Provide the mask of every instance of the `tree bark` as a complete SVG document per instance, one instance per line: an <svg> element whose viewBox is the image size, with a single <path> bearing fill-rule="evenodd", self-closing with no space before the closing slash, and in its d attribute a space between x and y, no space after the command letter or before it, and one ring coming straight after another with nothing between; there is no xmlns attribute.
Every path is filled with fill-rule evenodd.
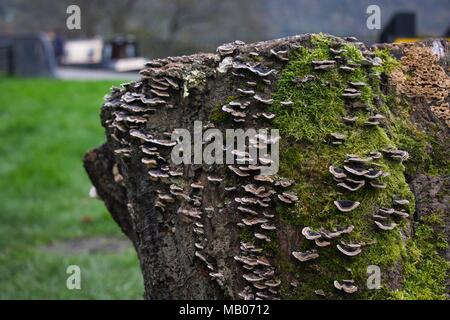
<svg viewBox="0 0 450 320"><path fill-rule="evenodd" d="M286 204L277 196L288 190L279 185L282 177L275 177L275 183L255 181L253 177L239 177L225 165L176 165L170 160L171 146L166 146L169 133L176 129L183 128L193 131L193 121L202 121L204 127L229 128L269 128L271 122L260 115L268 105L252 100L252 109L243 122L234 122L229 117L223 121L222 106L233 100L247 101L238 90L251 88L264 99L270 99L287 64L289 53L302 47L311 49L310 34L251 44L237 42L219 47L216 54L199 54L151 61L141 72L142 79L114 90L106 99L101 111L102 124L106 130L107 143L86 153L84 164L90 178L115 221L134 244L139 258L144 281L146 299L220 299L265 298L275 299L287 297L283 292L297 286L290 273L267 247L271 244L276 246L275 251L293 264L298 263L291 253L305 239L301 233L303 227L286 223L279 214L279 207L293 208L295 204ZM438 175L433 177L426 173L418 172L405 177L416 197L416 218L437 209L447 212L446 230L448 238L448 184L448 176ZM263 213L276 229L274 233L242 225L242 218L249 218L234 199L249 196L242 188L249 184L271 187L275 192L266 208L255 204L242 206ZM423 133L436 135L448 152L449 131L444 119L433 113L428 102L418 96L412 105L412 120ZM415 45L442 49L439 62L448 74L449 58L448 42L436 41L422 44L378 46L390 50L399 60L404 54L404 49ZM261 290L251 285L255 282L242 277L250 273L238 259L244 257L256 258L266 255L267 260L253 268L265 274ZM262 254L243 247L250 242L243 235L242 229L273 236L278 240L271 243L258 239L250 241L262 250ZM390 269L387 280L402 288L402 267L400 263ZM391 79L382 79L383 91L402 99L415 99L396 92ZM334 43L355 44L365 53L373 50L353 40L332 37ZM317 277L320 277L320 263L316 263ZM192 183L201 183L202 189L192 187ZM430 183L440 190L435 192L428 187ZM413 230L405 237L414 238ZM158 166L153 168L154 158ZM330 291L334 290L331 282Z"/></svg>

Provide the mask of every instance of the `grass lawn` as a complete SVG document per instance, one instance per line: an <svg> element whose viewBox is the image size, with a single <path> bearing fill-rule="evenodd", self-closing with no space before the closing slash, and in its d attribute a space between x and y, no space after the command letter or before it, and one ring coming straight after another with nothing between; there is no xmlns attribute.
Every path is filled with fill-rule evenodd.
<svg viewBox="0 0 450 320"><path fill-rule="evenodd" d="M0 299L141 299L143 295L143 285L136 254L130 245L120 250L49 250L49 247L68 242L74 244L80 239L100 238L111 239L120 239L121 233L100 200L89 199L88 192L91 184L82 166L82 157L87 150L102 143L104 139L103 129L100 124L99 111L103 97L110 87L119 81L90 81L86 82L37 79L0 79ZM78 265L81 269L81 290L67 290L66 285L66 268L70 265Z"/></svg>

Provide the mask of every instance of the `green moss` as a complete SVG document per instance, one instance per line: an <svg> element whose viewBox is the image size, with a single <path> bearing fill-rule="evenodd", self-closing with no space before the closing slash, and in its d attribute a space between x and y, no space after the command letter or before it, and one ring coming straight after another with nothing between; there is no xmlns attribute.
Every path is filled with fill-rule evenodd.
<svg viewBox="0 0 450 320"><path fill-rule="evenodd" d="M222 106L220 105L216 105L212 110L210 116L209 115L209 120L215 124L218 124L223 123L230 119L229 114L225 112L222 111Z"/></svg>
<svg viewBox="0 0 450 320"><path fill-rule="evenodd" d="M408 241L407 250L405 257L404 269L405 275L405 282L403 286L403 290L394 292L393 297L399 299L446 299L446 276L450 269L450 264L442 257L438 253L438 251L446 249L448 245L443 232L439 230L445 222L442 219L443 213L435 213L424 217L417 223L414 238Z"/></svg>
<svg viewBox="0 0 450 320"><path fill-rule="evenodd" d="M378 49L374 51L375 55L383 60L383 65L378 67L375 67L375 70L381 73L389 74L396 68L400 66L400 62L392 56L388 49Z"/></svg>
<svg viewBox="0 0 450 320"><path fill-rule="evenodd" d="M239 237L241 241L248 242L252 242L254 241L254 237L250 230L247 228L241 228L239 233Z"/></svg>
<svg viewBox="0 0 450 320"><path fill-rule="evenodd" d="M227 113L222 110L223 105L219 104L218 104L213 107L209 116L209 121L210 121L217 125L228 121L231 121L231 116ZM226 104L231 102L237 100L236 96L231 95L226 98L226 101L222 104Z"/></svg>
<svg viewBox="0 0 450 320"><path fill-rule="evenodd" d="M400 149L409 151L410 158L405 164L407 176L418 172L425 173L429 175L450 175L450 162L447 154L446 145L438 142L437 136L436 132L425 132L417 128L410 120L412 109L405 101L397 102L392 98L393 94L388 93L384 98L390 107L391 114L389 132L390 137Z"/></svg>
<svg viewBox="0 0 450 320"><path fill-rule="evenodd" d="M327 228L351 224L355 226L354 232L339 239L350 242L376 242L363 248L363 254L351 258L345 257L336 250L335 245L319 249L320 256L317 260L301 264L280 253L280 268L293 274L300 284L296 289L286 286L282 289L284 298L305 299L317 298L313 291L321 288L330 298L371 298L376 299L392 297L392 284L383 281L381 290L365 290L367 266L378 265L384 273L399 267L411 253L402 240L409 231L410 221L405 221L393 231L381 232L375 228L371 216L379 206L392 207L392 198L396 196L410 200L409 212L414 213L414 198L405 179L405 168L403 164L385 159L376 161L383 171L391 173L389 177L384 178L386 189L363 188L354 193L345 193L337 187L328 171L330 165L341 165L347 153L366 156L369 152L395 146L409 151L418 163L427 163L424 137L410 125L408 113L383 94L380 89L380 78L373 73L389 73L399 63L385 51L375 53L384 60L383 66L372 69L360 68L349 74L336 69L325 71L314 71L311 65L312 60L330 59L329 45L334 39L321 35L311 37L311 48L300 48L290 53L290 62L283 71L274 94L273 110L277 115L273 123L280 131L282 139L280 147L280 175L295 180L294 190L300 199L294 209L284 206L276 209L284 222L300 227ZM368 83L360 99L371 111L383 113L387 119L387 128L363 126L368 112L362 111L357 114L362 120L351 126L344 125L340 117L346 115L347 109L341 94L350 81ZM356 295L344 296L335 291L332 284L334 279L345 279L354 278L360 289ZM347 199L361 201L361 206L349 213L339 213L332 203L337 199ZM363 57L359 49L353 45L344 45L346 58L357 64ZM344 145L334 146L326 142L331 132L340 132L348 135ZM303 77L309 74L316 76L316 80L298 86L292 80L297 77ZM316 246L303 238L298 249L303 252ZM290 107L282 106L281 101L292 100L295 104ZM376 96L382 102L375 103Z"/></svg>

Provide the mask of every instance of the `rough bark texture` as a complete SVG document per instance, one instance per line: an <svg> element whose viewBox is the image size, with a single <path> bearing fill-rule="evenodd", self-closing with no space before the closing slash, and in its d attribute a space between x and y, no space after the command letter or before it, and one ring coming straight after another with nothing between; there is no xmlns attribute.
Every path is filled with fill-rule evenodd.
<svg viewBox="0 0 450 320"><path fill-rule="evenodd" d="M145 284L145 299L214 299L323 297L334 298L357 297L334 290L332 282L321 287L314 283L315 292L304 294L298 291L311 289L297 283L309 281L296 274L296 266L310 263L303 273L319 278L330 270L319 260L311 262L298 262L291 253L308 242L301 233L304 223L289 223L279 211L293 210L296 204L285 204L278 196L294 187L299 180L291 178L295 185L288 187L289 181L277 175L272 183L255 180L253 171L249 177L241 177L224 165L174 165L170 160L170 133L177 128L193 129L193 121L202 120L204 128L269 128L274 126L262 113L270 118L272 93L279 92L278 84L293 52L302 48L314 50L310 35L305 35L252 44L233 43L219 47L217 54L202 54L151 61L141 73L142 79L113 90L102 107L101 119L106 131L107 143L86 153L84 164L93 184L117 223L134 244L139 258ZM434 100L397 91L395 81L383 74L381 88L385 94L409 103L412 109L410 119L419 131L432 136L448 156L449 137L447 105L449 98L445 95L438 111L432 112ZM404 173L415 198L415 218L439 211L445 214L445 233L449 236L449 179L445 161L444 169L431 175L426 169ZM439 62L447 74L450 59L448 43L439 41L420 44L379 46L389 50L399 59L413 46L434 48L440 54ZM403 289L403 263L400 259L385 268L382 282L388 290ZM242 225L242 218L252 218L241 208L254 210L276 228L275 232ZM267 203L242 203L242 197L258 198L243 189L250 184L274 191ZM374 56L369 49L354 40L330 37L334 50L347 45L357 47L370 62L363 68L371 69ZM232 121L241 117L236 114L232 116L222 111L221 106L233 102L248 103L244 122ZM414 237L412 217L403 226L400 233L405 244ZM237 261L236 257L252 259L261 258L256 267ZM250 238L255 232L265 234L271 241ZM355 276L360 293L364 293L362 280ZM265 278L261 281L244 279L243 275ZM337 263L342 259L344 266L348 258L336 256ZM282 164L285 156L282 144L280 158ZM237 89L252 90L251 96ZM433 145L427 144L428 152L433 153ZM195 188L192 183L202 184L202 189ZM388 133L391 129L388 123L383 129ZM303 170L308 164L302 163L298 170ZM311 177L316 165L311 163ZM336 280L346 279L337 275ZM323 165L326 171L330 163ZM318 78L323 71L317 70ZM362 215L359 219L370 219ZM248 247L251 242L256 248Z"/></svg>

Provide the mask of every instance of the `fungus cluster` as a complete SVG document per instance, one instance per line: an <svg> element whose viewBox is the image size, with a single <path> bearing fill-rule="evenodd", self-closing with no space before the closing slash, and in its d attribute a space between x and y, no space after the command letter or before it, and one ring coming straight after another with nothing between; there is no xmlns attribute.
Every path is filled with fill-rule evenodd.
<svg viewBox="0 0 450 320"><path fill-rule="evenodd" d="M329 171L339 187L348 192L355 192L366 186L373 188L380 189L386 188L386 184L383 180L390 175L379 168L379 164L376 163L377 160L382 158L382 153L375 151L369 153L366 157L360 157L359 155L349 154L347 155L342 167L339 167L331 165ZM339 211L348 212L356 208L360 203L356 201L340 200L334 202Z"/></svg>
<svg viewBox="0 0 450 320"><path fill-rule="evenodd" d="M297 196L293 193L285 190L294 183L289 180L273 176L260 175L260 167L253 165L242 165L238 167L229 165L229 169L235 174L237 180L242 180L242 185L238 188L230 188L229 190L235 194L234 200L238 212L244 217L237 223L238 227L248 229L255 239L251 242L241 242L240 251L240 255L234 257L236 261L240 263L243 269L243 278L248 284L238 295L244 299L276 299L281 282L276 276L275 268L267 257L263 255L262 244L272 241L270 232L277 229L275 225L272 221L275 216L271 203L278 201L281 203L292 204L298 200Z"/></svg>
<svg viewBox="0 0 450 320"><path fill-rule="evenodd" d="M442 119L450 128L450 109L448 99L450 88L450 77L443 66L439 65L439 56L429 48L417 46L405 48L403 57L401 59L401 67L394 69L391 76L397 90L408 97L416 97L425 100L436 117ZM432 45L439 47L439 44L436 43Z"/></svg>
<svg viewBox="0 0 450 320"><path fill-rule="evenodd" d="M377 189L381 190L387 188L386 179L389 175L378 161L383 158L400 162L406 161L409 157L409 152L392 148L387 148L380 150L375 150L364 155L348 154L340 163L329 166L329 171L340 191L341 197L333 202L338 211L344 213L355 212L362 203L353 196L345 196L351 193L357 193L364 188ZM302 77L293 77L292 82L299 87L304 87L306 83L316 81L320 74L329 70L335 70L344 74L351 74L363 67L370 78L379 78L379 73L373 68L381 65L383 61L361 43L349 38L347 41L352 41L362 54L362 58L355 62L345 54L347 50L341 42L332 42L329 48L332 59L313 60L310 65L316 74L308 74ZM385 125L386 118L373 107L365 103L365 94L368 84L362 81L349 81L340 93L344 101L346 113L342 116L342 121L349 129L356 125L361 126L365 130L372 130L371 128ZM363 253L364 247L375 242L365 243L348 240L341 240L332 244L344 233L351 233L354 226L342 227L331 230L320 228L315 229L306 226L302 230L302 234L307 240L314 242L315 248L303 252L293 251L292 256L302 263L319 258L320 248L331 246L335 246L338 252L347 257L354 257ZM401 219L408 218L408 213L400 207L407 205L407 200L401 199L394 199L394 209L378 208L378 212L374 215L374 222L377 227L383 230L390 230L396 227ZM326 142L337 147L347 142L350 132L331 132ZM354 293L358 289L352 280L334 281L335 288L346 293ZM290 103L290 101L282 101L281 106ZM375 102L381 98L374 96Z"/></svg>
<svg viewBox="0 0 450 320"><path fill-rule="evenodd" d="M409 205L409 201L406 199L393 199L393 208L389 208L381 207L377 210L377 212L373 214L374 223L379 229L384 231L388 230L392 230L398 226L399 222L403 219L408 219L409 215L405 208Z"/></svg>
<svg viewBox="0 0 450 320"><path fill-rule="evenodd" d="M339 237L344 234L349 234L353 231L354 227L352 224L347 226L342 226L331 229L333 230L328 230L321 228L316 231L309 227L304 227L301 233L307 240L314 241L315 245L319 248L330 246L333 240ZM298 260L302 262L317 258L320 256L315 248L314 251L300 252L292 252L292 255ZM338 250L342 252L341 248L345 244L341 243L341 245L337 245ZM310 259L305 260L305 255ZM358 253L353 255L360 254ZM345 255L352 256L347 254Z"/></svg>
<svg viewBox="0 0 450 320"><path fill-rule="evenodd" d="M275 299L278 294L278 290L282 282L276 277L275 270L268 258L263 255L263 249L252 243L241 242L240 249L240 255L233 258L240 263L243 269L243 273L242 278L248 283L241 292L237 295L245 300Z"/></svg>
<svg viewBox="0 0 450 320"><path fill-rule="evenodd" d="M357 292L358 288L357 287L354 283L354 280L343 280L339 281L335 280L333 284L336 289L344 292L350 294Z"/></svg>
<svg viewBox="0 0 450 320"><path fill-rule="evenodd" d="M141 73L142 80L123 84L122 89L114 88L103 106L109 109L112 118L105 121L118 163L123 164L136 158L149 178L157 214L177 212L182 221L188 223L194 240L193 249L194 257L207 269L209 277L221 287L226 286L225 271L219 268L208 241L208 237L211 233L211 223L218 206L213 207L203 195L205 190L215 188L227 194L226 209L238 214L237 225L253 238L240 242L239 252L235 253L234 259L240 266L243 287L237 295L243 299L278 299L281 283L274 262L264 248L266 244L273 241L272 235L276 232L275 205L294 205L298 200L297 194L288 190L293 181L276 176L263 175L262 168L273 161L264 155L252 160L249 150L231 150L236 164L225 167L231 174L224 178L214 169L202 167L201 174L177 167L170 160L170 152L177 142L168 139L169 133L157 132L151 122L152 117L164 108L173 109L179 102L179 98L189 96L188 84L194 80L186 76L185 62L192 62L188 56L150 61ZM289 60L290 45L285 44L261 48L255 45L249 53L243 42L238 41L217 47L217 54L210 59L217 77L232 74L234 86L233 97L221 106L221 112L230 116L233 127L253 127L261 123L269 125L277 115L269 110L274 101L270 93L280 66ZM384 179L389 174L382 171L376 162L383 157L397 161L406 161L410 155L405 151L392 149L371 152L363 157L350 153L340 166L330 166L328 170L342 192L356 192L364 187L382 189L386 187ZM352 257L359 255L367 244L341 240L341 235L350 234L354 229L353 224L329 229L304 227L301 233L308 241L313 241L316 247L303 252L295 251L291 252L293 258L303 263L319 258L321 248L331 246L345 256ZM301 87L309 82L317 80L319 74L334 69L350 74L362 66L372 67L380 65L381 61L368 51L363 52L365 58L359 63L355 63L344 56L345 49L334 44L330 49L333 59L312 61L313 74L293 78L294 85ZM369 109L361 100L366 82L349 82L342 92L348 112L341 120L349 126L356 125L361 110L369 111L364 123L366 128L383 125L384 116ZM409 217L403 206L409 205L407 200L395 198L391 208L380 208L373 216L375 225L382 230L390 230L396 227L400 219ZM360 202L343 197L334 201L335 208L342 213L352 212L360 206ZM278 142L277 138L257 136L249 141L252 147L261 150ZM352 280L334 281L335 288L347 293L355 293L357 289ZM332 132L328 141L337 147L345 143L348 137L346 133ZM119 172L120 164L113 167L114 179L123 185L126 179ZM279 103L287 109L295 103L288 99ZM171 224L169 230L175 232L173 219L166 224ZM324 291L316 290L318 295L324 295ZM299 284L294 281L290 284L295 287Z"/></svg>
<svg viewBox="0 0 450 320"><path fill-rule="evenodd" d="M272 160L262 155L253 160L247 150L231 150L239 164L227 166L239 182L235 185L224 187L232 194L237 211L243 216L237 224L239 228L246 228L253 237L253 242L242 242L240 248L240 254L234 259L241 264L243 271L243 279L247 284L239 294L242 299L275 299L278 295L278 291L281 281L277 279L275 269L268 257L264 256L262 247L264 243L272 242L271 233L277 229L272 220L275 216L273 203L292 205L298 200L297 195L285 189L292 185L293 181L274 176L262 174L261 168L271 164ZM241 126L251 126L257 118L268 122L277 116L267 109L274 103L272 97L267 93L276 79L277 71L269 66L273 59L277 64L289 61L289 47L255 48L250 52L243 50L240 44L233 43L220 46L217 50L221 57L218 73L231 73L239 84L235 89L233 100L222 106L222 111L230 115L235 124ZM250 147L260 151L277 143L279 138L270 138L259 134L249 139ZM265 60L259 59L256 63L254 57L265 57ZM291 101L284 101L285 106L292 105Z"/></svg>
<svg viewBox="0 0 450 320"><path fill-rule="evenodd" d="M178 57L150 61L141 72L141 80L123 84L121 89L117 88L113 89L111 95L105 97L104 108L108 108L112 116L106 123L116 148L113 152L119 157L118 162L130 159L132 154L138 157L152 184L155 196L154 207L157 212L164 213L170 207L189 223L195 240L193 245L195 258L204 263L209 272L209 277L221 286L226 282L223 272L214 265L206 250L208 242L204 216L211 218L215 209L211 207L203 207L202 191L210 185L216 185L221 183L223 179L213 175L187 183L182 181L178 178L185 175L183 170L171 163L170 158L171 149L178 143L169 139L171 132L164 132L152 131L155 127L148 124L150 119L164 108L172 109L177 100L186 88L186 72L193 73L197 70L185 70L187 62L192 63L189 57ZM124 180L119 173L117 165L115 165L117 179ZM176 226L168 227L174 233ZM168 223L176 221L172 218Z"/></svg>

